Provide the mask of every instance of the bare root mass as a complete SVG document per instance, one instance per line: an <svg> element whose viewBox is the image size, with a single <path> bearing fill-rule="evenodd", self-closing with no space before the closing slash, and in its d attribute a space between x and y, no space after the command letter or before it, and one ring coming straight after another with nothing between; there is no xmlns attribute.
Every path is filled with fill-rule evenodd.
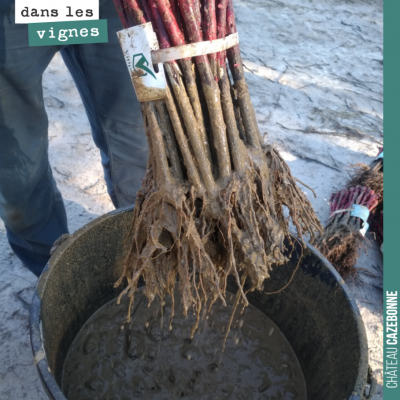
<svg viewBox="0 0 400 400"><path fill-rule="evenodd" d="M313 239L316 231L322 232L322 228L308 200L298 187L287 165L276 150L269 145L263 146L244 76L239 47L235 46L226 52L196 57L194 61L186 59L164 64L168 82L166 99L141 104L150 151L147 171L137 198L132 226L133 239L123 272L116 287L126 279L128 283L121 296L127 293L133 299L139 277L143 277L146 283L145 294L151 302L157 296L163 298L167 293L172 295L178 277L185 315L192 306L199 316L202 307L209 307L219 299L224 305L228 276L233 276L238 284L241 303L248 304L243 288L246 277L251 284L251 290L262 289L264 280L269 277L272 267L286 263L284 239L292 240L288 222L293 221L299 240L307 233ZM134 10L136 24L152 21L162 48L221 37L236 32L232 1L223 0L217 9L209 1L173 0L126 1L116 0L117 8L125 26L129 26L127 15ZM284 214L284 206L288 207L288 215Z"/></svg>
<svg viewBox="0 0 400 400"><path fill-rule="evenodd" d="M348 188L358 186L365 186L373 190L376 194L380 196L380 204L383 200L383 163L382 159L374 161L370 166L361 163L354 165L354 171L352 175L350 180L347 185Z"/></svg>
<svg viewBox="0 0 400 400"><path fill-rule="evenodd" d="M358 230L357 232L353 226L345 224L332 224L325 228L324 234L315 244L318 249L335 268L344 279L350 276L355 277L357 273L355 266L358 258L358 254L363 245L363 240Z"/></svg>

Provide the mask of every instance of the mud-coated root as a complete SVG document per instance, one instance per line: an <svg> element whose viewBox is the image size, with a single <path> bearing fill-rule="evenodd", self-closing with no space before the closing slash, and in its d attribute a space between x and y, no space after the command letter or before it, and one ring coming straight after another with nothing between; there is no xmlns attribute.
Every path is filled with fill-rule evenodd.
<svg viewBox="0 0 400 400"><path fill-rule="evenodd" d="M178 288L181 293L185 315L191 306L200 316L200 310L207 305L208 309L219 299L224 305L228 275L236 278L241 304L248 304L243 288L243 277L247 277L252 289L262 290L264 279L269 278L272 267L286 263L284 238L291 240L288 225L288 218L283 215L282 204L290 209L290 216L297 229L300 241L304 233L317 231L322 232L322 228L308 201L297 186L286 164L276 151L268 145L262 153L248 149L248 168L242 177L233 171L231 178L220 186L214 195L197 193L195 187L188 183L166 182L161 184L154 180L153 167L149 167L141 189L138 193L132 226L133 240L124 271L116 285L117 286L126 278L129 283L119 297L127 293L133 299L140 275L146 283L145 294L150 302L157 296L162 299L167 293L173 296L175 284L179 276ZM272 165L273 179L269 177L268 163ZM197 328L198 320L192 332Z"/></svg>
<svg viewBox="0 0 400 400"><path fill-rule="evenodd" d="M265 145L264 150L268 162L268 166L271 171L274 190L275 209L280 222L281 227L285 233L286 236L290 237L289 232L289 220L283 215L283 206L288 207L290 219L296 228L298 237L302 238L304 233L310 234L310 243L314 242L317 233L322 234L323 228L313 209L311 203L297 185L296 181L311 190L316 198L315 192L311 188L292 176L290 169L277 150L270 145Z"/></svg>
<svg viewBox="0 0 400 400"><path fill-rule="evenodd" d="M360 249L363 247L363 239L359 232L354 230L352 226L344 224L332 225L326 228L325 233L317 239L314 245L328 260L332 264L342 277L344 279L350 276L355 277L357 270L355 267Z"/></svg>

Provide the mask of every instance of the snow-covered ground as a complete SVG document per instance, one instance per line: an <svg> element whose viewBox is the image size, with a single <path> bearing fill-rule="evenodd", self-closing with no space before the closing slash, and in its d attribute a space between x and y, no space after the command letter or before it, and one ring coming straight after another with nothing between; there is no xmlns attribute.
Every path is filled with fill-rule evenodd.
<svg viewBox="0 0 400 400"><path fill-rule="evenodd" d="M383 0L234 0L242 52L247 71L247 79L261 130L268 134L265 139L277 145L291 168L293 174L316 191L318 198L314 199L309 189L304 189L323 224L327 220L329 211L328 200L331 193L343 187L348 177L348 165L359 162L370 163L383 141ZM55 178L64 197L71 233L92 219L114 209L107 195L101 167L99 153L92 140L84 109L74 84L60 56L56 55L46 71L43 78L44 94L49 118L50 158ZM0 221L0 399L16 399L47 400L33 365L29 339L29 306L36 278L24 268L8 246L4 227ZM382 399L382 349L383 341L382 318L382 256L372 239L368 255L362 254L357 264L361 269L356 282L348 282L363 316L369 343L370 364L379 384L375 400Z"/></svg>

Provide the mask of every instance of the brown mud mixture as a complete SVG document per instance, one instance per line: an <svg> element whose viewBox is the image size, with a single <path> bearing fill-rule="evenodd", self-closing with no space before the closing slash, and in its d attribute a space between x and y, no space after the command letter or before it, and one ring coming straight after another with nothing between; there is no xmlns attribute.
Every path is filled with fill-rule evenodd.
<svg viewBox="0 0 400 400"><path fill-rule="evenodd" d="M76 337L70 349L64 365L63 380L63 390L69 400L94 400L169 399L183 398L188 399L303 400L307 398L304 377L298 361L288 341L276 325L258 309L250 305L242 311L236 311L223 354L224 342L236 296L228 292L226 297L227 309L219 302L215 303L210 312L202 318L195 336L190 340L192 327L196 320L196 313L190 312L184 317L178 291L175 291L175 315L171 324L172 303L170 295L166 297L162 307L159 301L153 301L150 306L141 289L136 295L131 323L125 323L128 298L124 297L122 306L117 306L115 299L99 309L86 323Z"/></svg>

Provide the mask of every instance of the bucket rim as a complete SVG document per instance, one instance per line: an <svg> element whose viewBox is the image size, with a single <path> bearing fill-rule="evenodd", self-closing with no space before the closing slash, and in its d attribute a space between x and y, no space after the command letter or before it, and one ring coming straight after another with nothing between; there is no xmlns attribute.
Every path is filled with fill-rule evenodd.
<svg viewBox="0 0 400 400"><path fill-rule="evenodd" d="M33 355L34 363L38 372L42 385L50 400L67 400L60 387L57 383L49 368L47 361L44 347L41 323L41 298L45 288L49 276L53 267L63 255L66 249L90 229L115 215L132 211L134 207L132 205L117 209L96 218L73 233L63 242L59 246L52 255L42 272L36 285L30 309L30 338ZM360 358L357 378L354 390L348 400L359 400L364 399L363 395L368 373L368 348L365 328L360 311L349 288L340 275L330 263L315 247L308 243L306 243L308 250L321 261L321 262L329 271L336 282L340 285L351 308L356 321L360 343Z"/></svg>

